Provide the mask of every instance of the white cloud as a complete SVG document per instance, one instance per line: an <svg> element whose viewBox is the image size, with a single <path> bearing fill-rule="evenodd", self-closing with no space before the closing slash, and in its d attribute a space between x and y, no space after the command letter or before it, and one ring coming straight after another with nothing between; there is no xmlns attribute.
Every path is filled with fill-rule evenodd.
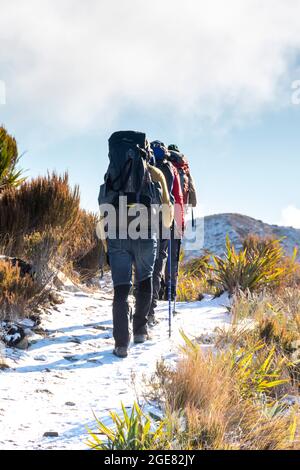
<svg viewBox="0 0 300 470"><path fill-rule="evenodd" d="M293 205L290 205L282 210L282 214L281 225L288 226L292 226L292 227L300 229L300 209L299 209Z"/></svg>
<svg viewBox="0 0 300 470"><path fill-rule="evenodd" d="M6 96L5 91L5 82L1 80L0 81L0 105L5 105L6 98L4 97Z"/></svg>
<svg viewBox="0 0 300 470"><path fill-rule="evenodd" d="M19 115L48 126L71 131L85 131L94 128L104 128L126 109L136 109L140 112L164 109L170 110L170 114L195 119L205 117L216 121L226 109L230 110L234 119L249 113L255 113L280 100L282 81L288 77L296 53L300 47L300 31L299 26L300 2L296 0L285 2L281 0L226 0L186 0L125 0L42 0L15 0L11 2L0 0L0 78L6 81L8 105Z"/></svg>

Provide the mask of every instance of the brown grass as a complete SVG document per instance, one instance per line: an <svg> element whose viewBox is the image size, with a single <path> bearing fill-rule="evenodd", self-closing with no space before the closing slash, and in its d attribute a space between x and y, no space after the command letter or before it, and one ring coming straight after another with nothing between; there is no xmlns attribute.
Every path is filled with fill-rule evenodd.
<svg viewBox="0 0 300 470"><path fill-rule="evenodd" d="M79 191L77 186L73 191L70 187L67 174L60 176L54 173L45 177L40 177L29 182L24 183L19 189L11 188L4 190L0 199L0 237L2 240L2 244L6 243L14 256L21 256L23 252L24 236L37 232L42 233L50 229L55 230L59 230L63 236L69 236L72 229L78 220L79 212Z"/></svg>
<svg viewBox="0 0 300 470"><path fill-rule="evenodd" d="M95 276L99 268L99 259L101 246L97 239L95 229L97 221L96 215L79 208L80 201L78 188L71 189L68 179L68 175L59 176L54 173L45 177L40 177L22 185L19 190L12 188L4 190L0 199L0 238L1 252L5 254L19 257L32 264L36 272L45 278L45 272L49 274L49 265L63 270L67 268L68 274L75 268L84 278Z"/></svg>
<svg viewBox="0 0 300 470"><path fill-rule="evenodd" d="M207 294L211 293L216 295L217 291L214 287L213 278L212 279L213 269L210 262L210 254L206 254L198 258L190 260L186 262L184 260L184 254L182 253L180 260L178 280L177 297L178 301L192 301L201 300L203 294Z"/></svg>
<svg viewBox="0 0 300 470"><path fill-rule="evenodd" d="M245 449L268 450L289 449L296 445L290 431L293 423L293 416L289 414L274 414L271 407L242 394L240 386L240 378L236 370L232 367L230 355L209 353L205 354L198 349L194 351L186 351L174 371L162 363L158 367L156 377L157 381L152 384L153 390L159 395L170 415L177 413L185 417L185 428L176 436L178 447L185 449Z"/></svg>
<svg viewBox="0 0 300 470"><path fill-rule="evenodd" d="M21 276L19 266L12 266L11 262L4 261L0 261L0 283L1 287L0 296L0 319L5 320L17 317L23 317L44 300L46 293L45 286L37 282L29 275Z"/></svg>

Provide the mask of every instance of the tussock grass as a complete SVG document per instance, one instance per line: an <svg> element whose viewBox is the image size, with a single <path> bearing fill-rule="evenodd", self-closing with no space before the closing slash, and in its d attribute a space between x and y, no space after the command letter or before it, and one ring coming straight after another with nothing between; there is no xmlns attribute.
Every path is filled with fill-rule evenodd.
<svg viewBox="0 0 300 470"><path fill-rule="evenodd" d="M32 234L36 232L43 233L49 230L57 230L64 238L69 236L77 221L79 216L79 193L78 186L71 190L68 180L68 175L59 176L54 173L45 177L40 177L25 183L17 190L14 188L10 188L2 192L0 200L0 236L4 242L9 242L9 247L14 256L18 256L22 255L24 248L24 237Z"/></svg>
<svg viewBox="0 0 300 470"><path fill-rule="evenodd" d="M19 257L33 264L36 272L44 272L50 265L58 265L61 270L65 265L71 270L75 268L86 277L95 275L99 268L99 261L100 245L97 239L95 230L97 219L96 215L88 212L80 208L79 187L71 188L67 174L60 176L53 172L45 177L40 177L25 183L19 189L9 188L3 191L0 200L0 240L3 254Z"/></svg>
<svg viewBox="0 0 300 470"><path fill-rule="evenodd" d="M297 253L296 250L293 257L288 263L279 240L269 240L265 241L258 239L246 240L244 249L237 253L228 236L226 242L226 250L224 258L216 256L213 257L215 265L214 271L215 277L215 281L221 290L226 291L232 295L240 291L261 291L264 289L273 289L286 284L293 276L296 264L295 262Z"/></svg>
<svg viewBox="0 0 300 470"><path fill-rule="evenodd" d="M13 266L10 262L0 260L0 284L1 288L0 293L0 320L4 320L13 319L17 317L23 317L38 305L44 301L47 295L45 285L35 281L30 275L21 276L19 266Z"/></svg>
<svg viewBox="0 0 300 470"><path fill-rule="evenodd" d="M234 297L231 309L233 314L232 319L232 326L228 329L218 329L216 332L216 343L217 347L227 347L232 344L236 347L253 347L257 342L262 341L269 349L273 348L277 355L286 360L286 374L292 378L292 383L294 387L294 392L298 393L297 389L300 382L300 299L299 289L288 288L283 291L256 295L247 295L240 294Z"/></svg>
<svg viewBox="0 0 300 470"><path fill-rule="evenodd" d="M269 238L261 238L254 236L249 236L244 242L243 250L237 252L227 236L226 240L226 249L223 257L215 256L207 253L195 259L185 262L182 254L179 272L178 287L178 301L192 301L200 299L204 293L219 295L226 291L231 295L243 293L247 294L260 293L267 291L283 291L288 287L300 288L300 264L296 262L297 252L296 248L292 257L285 256L280 240Z"/></svg>
<svg viewBox="0 0 300 470"><path fill-rule="evenodd" d="M134 450L165 449L168 445L166 437L166 424L164 420L157 424L153 418L142 411L139 405L135 402L129 414L122 402L122 416L114 412L110 412L110 416L114 425L114 429L108 427L102 422L96 418L97 431L88 430L89 435L89 439L87 443L88 447L93 450Z"/></svg>
<svg viewBox="0 0 300 470"><path fill-rule="evenodd" d="M177 297L178 301L190 301L201 300L202 296L209 293L216 294L217 290L214 288L214 284L212 276L213 274L213 268L210 261L212 257L208 253L198 258L184 262L184 253L182 253L180 260L178 280Z"/></svg>
<svg viewBox="0 0 300 470"><path fill-rule="evenodd" d="M246 350L203 353L199 347L187 341L187 346L175 370L162 363L157 366L156 379L152 384L152 390L168 412L184 418L184 427L174 438L180 449L245 449L268 450L289 449L298 445L296 441L294 413L282 413L282 407L275 406L274 395L288 378L277 378L283 366L276 361L274 354L264 349L264 354L259 358L254 355L257 351Z"/></svg>

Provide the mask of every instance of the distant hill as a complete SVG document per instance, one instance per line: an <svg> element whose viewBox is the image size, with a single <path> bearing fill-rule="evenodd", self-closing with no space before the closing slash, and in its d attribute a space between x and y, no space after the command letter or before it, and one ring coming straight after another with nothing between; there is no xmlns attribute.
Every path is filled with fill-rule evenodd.
<svg viewBox="0 0 300 470"><path fill-rule="evenodd" d="M295 246L300 247L300 230L290 227L285 227L274 225L270 225L261 221L241 214L228 213L226 214L218 214L204 217L204 249L208 250L215 254L220 255L224 253L226 238L227 233L238 251L242 246L244 238L251 234L258 235L262 237L266 237L285 238L282 242L287 254L292 254ZM188 258L200 256L201 252L196 251L185 252ZM300 259L300 252L297 257ZM201 220L196 221L201 224Z"/></svg>

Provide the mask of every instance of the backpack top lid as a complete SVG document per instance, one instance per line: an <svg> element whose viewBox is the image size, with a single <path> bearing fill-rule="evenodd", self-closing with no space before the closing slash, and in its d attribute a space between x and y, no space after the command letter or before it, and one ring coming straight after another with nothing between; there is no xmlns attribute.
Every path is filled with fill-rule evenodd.
<svg viewBox="0 0 300 470"><path fill-rule="evenodd" d="M156 161L166 159L169 155L169 153L164 143L160 141L156 140L157 141L152 141L150 145L151 145L151 150L152 148Z"/></svg>
<svg viewBox="0 0 300 470"><path fill-rule="evenodd" d="M147 144L146 138L146 134L142 132L132 131L118 131L113 133L109 139L109 146L112 146L117 145L123 142L126 143L134 145L138 145L142 148L146 148Z"/></svg>
<svg viewBox="0 0 300 470"><path fill-rule="evenodd" d="M117 131L111 135L108 142L109 144L109 158L111 166L110 170L112 171L112 165L115 171L119 173L123 171L124 167L130 159L140 156L147 160L148 160L150 156L149 151L149 146L148 142L146 138L146 134L142 132L130 131ZM114 175L113 180L116 175Z"/></svg>

